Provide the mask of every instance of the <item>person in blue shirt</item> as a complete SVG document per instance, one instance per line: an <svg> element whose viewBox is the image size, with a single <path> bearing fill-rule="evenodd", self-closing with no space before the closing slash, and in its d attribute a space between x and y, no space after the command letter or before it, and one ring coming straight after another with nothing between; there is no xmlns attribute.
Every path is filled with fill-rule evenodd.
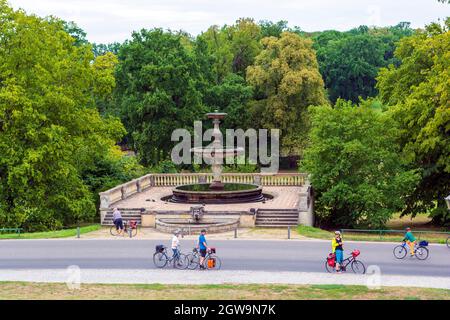
<svg viewBox="0 0 450 320"><path fill-rule="evenodd" d="M206 230L204 229L202 229L199 237L198 244L200 255L200 269L205 269L204 265L204 261L207 253L208 248L205 236L206 234Z"/></svg>

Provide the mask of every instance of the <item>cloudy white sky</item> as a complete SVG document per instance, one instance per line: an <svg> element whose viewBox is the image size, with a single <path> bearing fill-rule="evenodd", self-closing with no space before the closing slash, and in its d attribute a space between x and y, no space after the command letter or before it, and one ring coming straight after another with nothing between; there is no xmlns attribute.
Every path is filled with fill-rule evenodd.
<svg viewBox="0 0 450 320"><path fill-rule="evenodd" d="M401 21L410 21L413 27L421 27L430 22L450 15L450 5L440 3L436 0L295 0L140 0L8 0L15 9L22 8L29 12L42 16L53 15L68 21L74 21L87 32L89 41L100 43L120 42L130 37L131 31L143 28L161 27L165 29L177 30L182 29L195 36L212 25L232 24L239 17L251 17L257 20L288 20L290 26L298 26L305 31L314 31L330 29L345 30L364 24L381 26L394 25Z"/></svg>

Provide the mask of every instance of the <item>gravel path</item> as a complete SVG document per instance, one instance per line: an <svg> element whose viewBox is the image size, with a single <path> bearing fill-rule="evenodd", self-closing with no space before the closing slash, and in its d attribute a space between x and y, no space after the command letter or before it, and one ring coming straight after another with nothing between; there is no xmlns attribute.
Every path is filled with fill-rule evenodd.
<svg viewBox="0 0 450 320"><path fill-rule="evenodd" d="M69 286L79 283L118 284L150 284L154 283L165 284L223 284L227 283L246 284L328 284L355 285L362 285L374 288L381 286L416 287L450 289L450 277L401 276L368 274L364 275L346 274L335 274L304 272L279 272L226 270L214 271L206 271L172 270L168 269L160 270L136 269L79 269L70 267L66 269L44 269L22 270L1 270L0 281L50 282L61 283L69 283Z"/></svg>

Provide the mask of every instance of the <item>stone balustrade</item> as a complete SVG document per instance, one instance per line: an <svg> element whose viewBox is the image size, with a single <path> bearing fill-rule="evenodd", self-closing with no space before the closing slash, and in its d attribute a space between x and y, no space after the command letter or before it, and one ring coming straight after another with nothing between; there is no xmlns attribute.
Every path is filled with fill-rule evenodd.
<svg viewBox="0 0 450 320"><path fill-rule="evenodd" d="M127 198L139 192L141 192L151 187L166 187L196 183L211 183L213 179L213 173L178 173L174 174L149 174L133 180L101 193L100 194L100 208L108 208L115 203L119 201ZM303 173L279 173L275 174L255 173L223 173L221 177L223 182L230 183L252 183L264 186L304 186L307 182L307 174Z"/></svg>

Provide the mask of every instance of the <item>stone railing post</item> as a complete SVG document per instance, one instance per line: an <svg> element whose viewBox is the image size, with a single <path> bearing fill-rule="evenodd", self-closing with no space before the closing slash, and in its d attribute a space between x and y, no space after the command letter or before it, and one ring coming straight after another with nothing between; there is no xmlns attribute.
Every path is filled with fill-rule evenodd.
<svg viewBox="0 0 450 320"><path fill-rule="evenodd" d="M137 180L136 181L137 192L140 193L142 191L141 188L140 180L139 179Z"/></svg>
<svg viewBox="0 0 450 320"><path fill-rule="evenodd" d="M101 209L109 207L111 203L109 193L107 192L102 192L104 193L100 193L100 207Z"/></svg>
<svg viewBox="0 0 450 320"><path fill-rule="evenodd" d="M150 178L150 186L155 186L155 177L153 174Z"/></svg>

